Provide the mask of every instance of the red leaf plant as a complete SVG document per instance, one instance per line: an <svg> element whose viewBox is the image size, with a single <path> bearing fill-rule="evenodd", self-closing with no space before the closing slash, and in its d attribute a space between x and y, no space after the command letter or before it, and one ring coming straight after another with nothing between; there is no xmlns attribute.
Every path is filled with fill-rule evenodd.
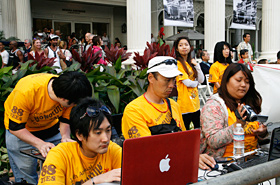
<svg viewBox="0 0 280 185"><path fill-rule="evenodd" d="M134 52L135 56L134 58L133 56L134 62L135 60L135 65L141 68L142 70L148 67L148 62L157 55L157 52L156 52L152 54L151 50L148 48L147 47L144 51L144 53L141 57L139 53L140 52Z"/></svg>
<svg viewBox="0 0 280 185"><path fill-rule="evenodd" d="M74 59L74 60L79 62L80 64L81 62L81 70L87 73L91 71L93 69L93 65L99 63L97 62L101 59L100 55L102 51L100 50L96 52L95 53L93 49L92 51L92 47L89 47L87 51L83 53L82 58L79 55L73 48L72 51L72 56Z"/></svg>
<svg viewBox="0 0 280 185"><path fill-rule="evenodd" d="M132 53L128 52L122 48L120 49L116 46L115 48L112 43L110 50L106 45L104 51L106 54L105 60L108 62L113 64L116 63L116 62L121 55L121 61L123 61L127 60Z"/></svg>
<svg viewBox="0 0 280 185"><path fill-rule="evenodd" d="M162 36L166 35L164 33L164 27L161 27L159 33L159 37L162 38Z"/></svg>
<svg viewBox="0 0 280 185"><path fill-rule="evenodd" d="M148 64L149 60L150 60L156 56L170 56L174 58L176 58L175 51L174 47L170 52L170 48L169 45L165 45L164 43L161 47L158 43L151 43L151 44L147 42L147 47L144 51L144 55L142 56L140 56L139 52L134 52L135 56L134 58L135 64L136 65L142 69L144 69L148 67Z"/></svg>
<svg viewBox="0 0 280 185"><path fill-rule="evenodd" d="M44 53L43 51L40 55L36 50L35 53L35 59L29 52L28 55L28 60L32 60L35 62L30 63L29 67L30 67L37 63L36 69L39 70L45 66L51 66L49 67L54 66L52 65L56 62L55 59L57 58L52 57L54 58L46 58L44 57Z"/></svg>

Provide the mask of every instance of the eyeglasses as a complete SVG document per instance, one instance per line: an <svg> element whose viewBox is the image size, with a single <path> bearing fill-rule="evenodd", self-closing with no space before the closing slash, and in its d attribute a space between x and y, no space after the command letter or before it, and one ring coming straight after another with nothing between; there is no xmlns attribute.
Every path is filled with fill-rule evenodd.
<svg viewBox="0 0 280 185"><path fill-rule="evenodd" d="M95 108L91 106L87 108L85 113L83 114L84 115L79 118L82 119L87 115L92 118L95 117L97 117L100 113L101 111L107 114L111 115L111 111L104 105L103 105L99 108Z"/></svg>
<svg viewBox="0 0 280 185"><path fill-rule="evenodd" d="M155 66L150 67L149 69L153 68L154 67L158 66L162 64L170 65L174 64L177 65L177 60L173 59L166 59L168 60L164 60L164 61L154 65Z"/></svg>
<svg viewBox="0 0 280 185"><path fill-rule="evenodd" d="M23 44L27 44L29 43L25 43Z"/></svg>

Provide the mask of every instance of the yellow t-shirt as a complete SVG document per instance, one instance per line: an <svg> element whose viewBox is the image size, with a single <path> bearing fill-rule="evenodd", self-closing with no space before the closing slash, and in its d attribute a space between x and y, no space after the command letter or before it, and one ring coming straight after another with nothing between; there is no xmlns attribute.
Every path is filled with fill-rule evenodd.
<svg viewBox="0 0 280 185"><path fill-rule="evenodd" d="M213 64L212 64L209 70L209 82L213 83L218 82L221 86L221 81L225 70L228 66L230 64L224 64L217 61ZM214 86L213 93L217 93L217 90L216 86Z"/></svg>
<svg viewBox="0 0 280 185"><path fill-rule="evenodd" d="M110 142L108 150L105 154L99 154L94 158L89 158L83 155L77 142L68 142L64 143L61 143L57 146L51 149L47 156L42 168L38 185L50 184L61 185L72 185L79 181L82 184L91 178L107 172L113 169L121 168L121 163L122 151L121 147L114 143Z"/></svg>
<svg viewBox="0 0 280 185"><path fill-rule="evenodd" d="M178 70L184 75L180 75L176 77L176 79L178 95L177 103L180 105L181 112L184 113L196 112L197 111L200 109L200 102L199 98L198 89L197 87L191 88L193 87L188 87L181 81L188 79L192 80L193 81L195 80L194 73L190 65L186 62L186 65L190 74L190 75L187 74L184 69L182 64L178 60L177 64L178 66Z"/></svg>
<svg viewBox="0 0 280 185"><path fill-rule="evenodd" d="M164 104L156 104L152 102L153 106L147 101L143 95L130 102L127 106L124 111L122 121L122 132L125 138L125 139L142 137L145 136L151 136L151 131L150 133L149 127L157 125L170 123L171 119L171 114L169 110L165 113L161 113L169 109L166 100ZM184 125L181 112L178 104L174 100L170 99L170 102L172 110L172 117L176 121L178 128L179 126L184 132L186 129ZM155 106L158 110L154 108ZM161 112L157 111L160 110Z"/></svg>
<svg viewBox="0 0 280 185"><path fill-rule="evenodd" d="M5 116L4 120L5 128L9 130L9 119L16 123L21 124L26 123L25 128L31 132L39 131L47 129L53 126L58 122L58 118L61 117L69 119L72 107L67 108L62 106L57 102L52 100L49 96L47 88L50 79L58 76L50 74L41 73L39 74L29 75L21 79L17 84L14 89L8 97L4 104L5 110Z"/></svg>
<svg viewBox="0 0 280 185"><path fill-rule="evenodd" d="M245 126L244 127L244 133L245 137L244 141L245 151L243 152L248 152L253 150L257 148L258 140L254 134L253 135L253 130L255 130L259 128L259 124L258 121L253 121L255 122L247 122ZM228 113L228 126L230 126L236 122L236 117L234 111L232 111L228 108L227 107ZM226 148L225 152L223 156L224 157L232 156L233 154L233 142L226 146Z"/></svg>

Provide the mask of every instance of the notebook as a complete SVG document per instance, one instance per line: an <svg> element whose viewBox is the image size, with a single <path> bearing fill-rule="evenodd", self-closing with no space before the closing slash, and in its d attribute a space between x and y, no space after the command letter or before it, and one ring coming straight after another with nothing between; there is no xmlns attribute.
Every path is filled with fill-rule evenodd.
<svg viewBox="0 0 280 185"><path fill-rule="evenodd" d="M168 184L185 185L188 183L193 183L197 182L198 178L199 155L200 139L200 132L199 128L194 130L145 137L125 140L123 145L122 168L121 184L125 185L162 184L160 185Z"/></svg>

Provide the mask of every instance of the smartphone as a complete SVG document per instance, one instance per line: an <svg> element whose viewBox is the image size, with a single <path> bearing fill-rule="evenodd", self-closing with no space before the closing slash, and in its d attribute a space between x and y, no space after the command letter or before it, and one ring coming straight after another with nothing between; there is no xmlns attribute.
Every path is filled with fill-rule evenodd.
<svg viewBox="0 0 280 185"><path fill-rule="evenodd" d="M215 158L216 163L226 163L234 161L234 159L229 157L217 157L219 158Z"/></svg>
<svg viewBox="0 0 280 185"><path fill-rule="evenodd" d="M41 155L41 154L38 150L34 149L32 149L31 152L31 154L36 155Z"/></svg>

